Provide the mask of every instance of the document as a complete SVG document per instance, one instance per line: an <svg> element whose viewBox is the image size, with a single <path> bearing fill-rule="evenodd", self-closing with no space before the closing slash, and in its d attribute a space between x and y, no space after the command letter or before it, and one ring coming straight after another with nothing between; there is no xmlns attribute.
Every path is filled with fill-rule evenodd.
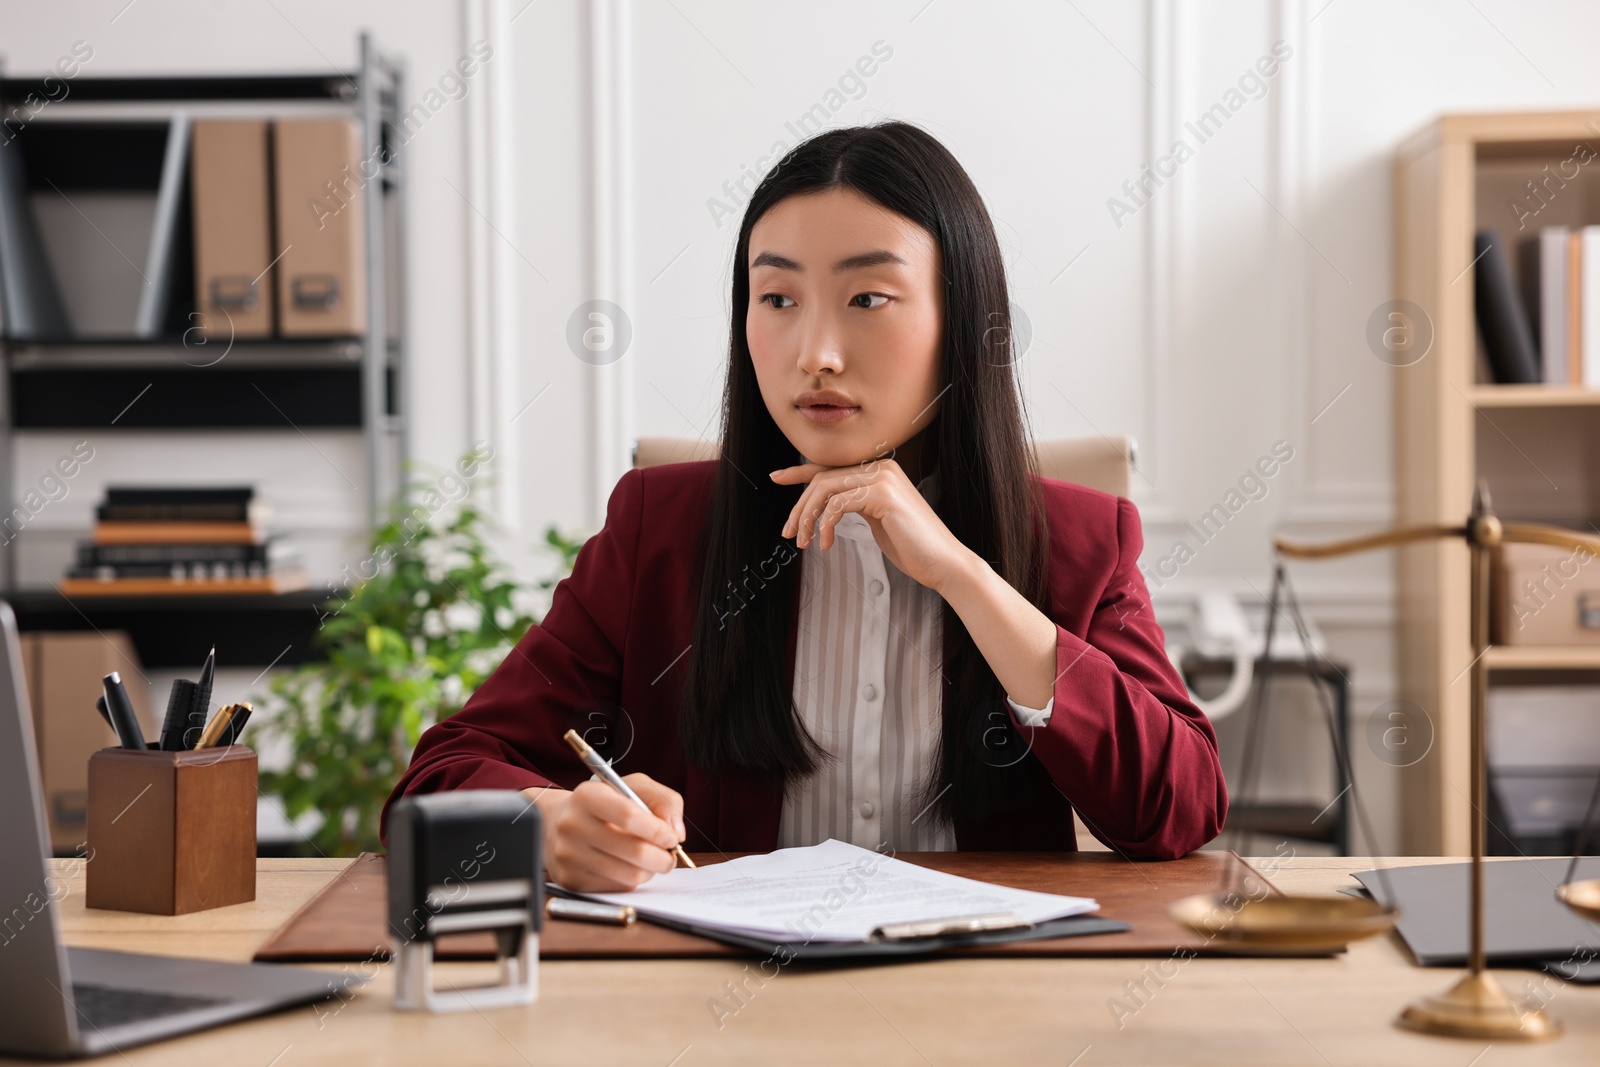
<svg viewBox="0 0 1600 1067"><path fill-rule="evenodd" d="M589 899L636 907L640 914L781 942L864 941L879 925L1008 913L1034 924L1097 910L1096 900L1012 889L924 868L832 838L819 845L785 849L691 869L680 868L654 878L632 892L582 894Z"/></svg>

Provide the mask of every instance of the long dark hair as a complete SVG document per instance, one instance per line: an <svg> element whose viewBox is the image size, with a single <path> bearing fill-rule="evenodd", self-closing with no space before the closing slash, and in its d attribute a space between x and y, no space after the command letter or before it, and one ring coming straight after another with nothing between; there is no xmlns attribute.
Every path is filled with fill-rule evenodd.
<svg viewBox="0 0 1600 1067"><path fill-rule="evenodd" d="M915 125L891 122L824 132L794 147L761 181L744 212L733 263L729 362L724 393L722 444L697 573L699 600L680 716L681 745L689 761L710 771L741 771L789 783L816 770L825 752L800 724L785 663L789 623L800 589L798 551L779 531L804 487L773 484L766 473L802 461L762 402L745 328L750 295L748 262L751 228L769 209L788 197L845 186L920 225L938 241L945 287L940 380L943 407L924 431L929 469L940 472L936 512L954 535L1036 605L1043 605L1046 538L1016 376L1007 281L992 221L970 177L942 144ZM1002 687L953 609L942 605L945 692L936 779L921 783L923 798L942 822L1006 809L1022 784L1011 754L1026 751L1011 729Z"/></svg>

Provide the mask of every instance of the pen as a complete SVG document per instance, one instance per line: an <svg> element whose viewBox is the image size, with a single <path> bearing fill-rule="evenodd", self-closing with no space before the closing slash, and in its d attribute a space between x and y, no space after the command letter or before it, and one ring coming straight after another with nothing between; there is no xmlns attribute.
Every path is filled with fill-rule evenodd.
<svg viewBox="0 0 1600 1067"><path fill-rule="evenodd" d="M217 747L227 747L237 743L244 726L253 710L249 703L238 703L225 706L216 713L207 724L201 737L195 748L202 749Z"/></svg>
<svg viewBox="0 0 1600 1067"><path fill-rule="evenodd" d="M96 698L95 706L97 711L111 729L115 732L115 727L111 719L110 714L107 708L104 696L103 695Z"/></svg>
<svg viewBox="0 0 1600 1067"><path fill-rule="evenodd" d="M234 716L235 704L230 704L225 707L220 707L205 726L205 733L200 734L200 741L195 745L195 749L216 749Z"/></svg>
<svg viewBox="0 0 1600 1067"><path fill-rule="evenodd" d="M213 646L202 668L198 681L193 684L191 709L189 715L189 725L195 732L191 734L186 733L186 737L201 737L207 724L214 677L215 650ZM185 747L198 747L198 744L190 744Z"/></svg>
<svg viewBox="0 0 1600 1067"><path fill-rule="evenodd" d="M197 684L200 688L202 695L202 703L209 701L214 679L215 657L215 648L213 645L203 666Z"/></svg>
<svg viewBox="0 0 1600 1067"><path fill-rule="evenodd" d="M624 905L618 906L558 897L549 897L546 902L546 915L552 919L591 922L624 926L633 924L637 918L636 907Z"/></svg>
<svg viewBox="0 0 1600 1067"><path fill-rule="evenodd" d="M596 775L623 795L647 811L649 807L616 773L607 761L589 745L575 730L569 729L563 737L584 762ZM679 860L689 868L697 867L680 846L675 844L673 851Z"/></svg>
<svg viewBox="0 0 1600 1067"><path fill-rule="evenodd" d="M224 737L220 743L224 745L231 745L239 743L242 732L253 711L253 706L246 701L233 705L233 714Z"/></svg>
<svg viewBox="0 0 1600 1067"><path fill-rule="evenodd" d="M103 677L104 697L113 727L118 736L121 748L143 750L147 748L144 736L118 672L114 671Z"/></svg>

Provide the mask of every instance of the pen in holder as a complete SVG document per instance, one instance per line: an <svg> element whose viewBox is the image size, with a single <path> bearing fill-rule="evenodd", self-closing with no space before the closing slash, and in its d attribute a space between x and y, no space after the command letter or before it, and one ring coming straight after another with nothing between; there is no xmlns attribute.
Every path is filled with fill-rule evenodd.
<svg viewBox="0 0 1600 1067"><path fill-rule="evenodd" d="M243 744L175 751L105 748L90 757L88 779L88 851L86 903L88 907L168 915L181 914L255 900L257 756Z"/></svg>

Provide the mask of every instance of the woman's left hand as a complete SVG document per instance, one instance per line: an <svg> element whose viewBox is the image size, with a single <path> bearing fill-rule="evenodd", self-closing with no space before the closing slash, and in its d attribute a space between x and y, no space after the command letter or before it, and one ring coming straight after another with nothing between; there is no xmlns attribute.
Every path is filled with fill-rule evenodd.
<svg viewBox="0 0 1600 1067"><path fill-rule="evenodd" d="M845 513L854 512L865 518L882 553L903 573L936 592L958 571L971 551L954 536L894 459L876 459L862 464L832 468L814 462L773 471L770 477L779 484L809 483L784 524L782 536L796 538L797 548L809 545L814 525L819 547L826 550L835 542L835 528Z"/></svg>

